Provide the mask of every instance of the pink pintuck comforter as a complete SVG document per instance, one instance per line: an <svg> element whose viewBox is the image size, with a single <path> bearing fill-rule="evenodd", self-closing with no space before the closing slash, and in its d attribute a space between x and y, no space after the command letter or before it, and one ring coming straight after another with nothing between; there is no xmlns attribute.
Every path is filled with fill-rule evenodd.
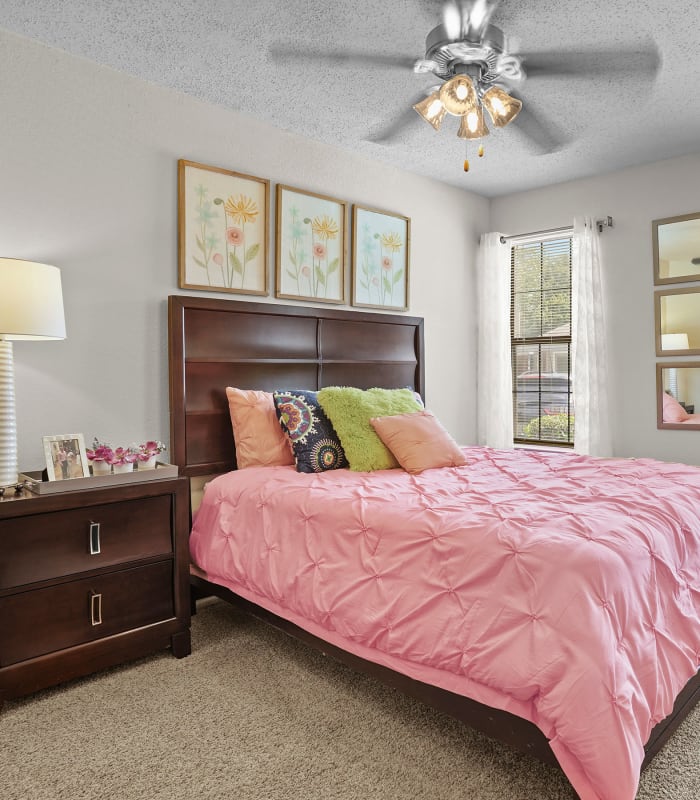
<svg viewBox="0 0 700 800"><path fill-rule="evenodd" d="M645 460L607 460L532 451L504 451L467 447L468 466L427 471L417 476L397 470L361 474L340 470L317 475L298 474L293 467L251 468L222 476L209 483L190 538L193 562L209 578L336 645L418 679L525 717L541 728L574 788L583 799L630 800L636 795L644 745L653 726L671 712L675 696L700 665L700 468Z"/></svg>

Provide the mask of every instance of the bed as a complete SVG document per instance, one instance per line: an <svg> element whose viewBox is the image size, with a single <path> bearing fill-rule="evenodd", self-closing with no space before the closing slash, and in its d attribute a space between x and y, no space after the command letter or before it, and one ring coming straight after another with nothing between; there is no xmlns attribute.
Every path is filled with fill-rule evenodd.
<svg viewBox="0 0 700 800"><path fill-rule="evenodd" d="M581 798L633 798L640 765L646 766L700 697L699 543L700 471L673 464L658 472L657 462L612 460L601 463L562 454L554 458L574 471L561 477L546 456L517 452L514 463L485 448L467 448L468 466L448 469L443 476L408 476L400 470L350 475L344 484L337 473L301 477L292 466L232 471L236 463L225 386L263 390L296 387L314 389L337 385L392 388L410 386L424 396L423 321L414 317L174 296L169 299L171 440L174 461L191 477L223 473L206 492L217 501L201 507L193 533L192 591L221 596L352 666L365 671L488 734L546 761L562 767ZM294 609L285 604L279 586L305 570L276 574L274 579L239 572L261 543L268 554L278 549L277 528L287 531L286 545L296 552L309 545L303 527L314 515L300 508L298 527L269 516L268 508L287 496L304 503L302 482L312 483L337 504L343 492L360 492L371 516L377 504L373 493L388 497L405 495L408 483L419 488L415 517L426 518L438 502L451 507L460 492L476 490L483 503L478 513L494 515L493 508L509 508L498 524L507 528L519 514L545 532L548 519L541 506L518 511L510 482L519 471L549 490L549 518L569 516L556 546L563 551L608 550L607 542L571 514L560 497L580 493L595 516L595 504L625 495L641 485L646 492L655 481L664 503L650 503L645 514L654 517L660 504L669 508L675 551L666 553L664 536L645 526L646 562L654 565L654 579L670 571L663 564L675 564L675 594L682 593L683 640L667 649L652 620L644 635L659 643L658 666L673 662L672 677L662 674L650 706L645 749L625 732L617 739L621 754L617 768L619 779L614 792L568 752L555 726L565 724L537 706L538 690L528 675L506 687L492 686L481 676L489 667L488 647L472 648L476 639L453 641L446 606L439 607L436 625L444 623L442 639L462 648L463 663L476 665L477 673L460 680L436 663L423 663L382 645L375 625L374 632L344 628L338 623L326 627L301 593ZM215 559L222 556L222 535L207 544L202 532L216 523L213 505L226 505L231 492L245 505L240 541L225 544L230 569L218 569ZM522 555L529 546L513 535L508 540L515 571L526 582L539 570L537 552ZM639 715L640 693L618 697L613 690L608 698L619 718ZM602 717L586 721L585 737L599 750L610 721ZM615 510L617 523L639 528L632 494ZM566 663L560 658L549 663L547 685L555 687L567 678ZM532 606L526 621L530 639L550 611ZM383 518L384 542L397 541L390 515ZM565 654L576 645L576 636L557 642ZM489 486L501 482L497 503L489 503ZM331 556L305 553L307 567ZM482 593L479 611L486 614L493 599ZM464 613L466 628L480 624L479 617ZM446 604L460 587L443 585ZM371 520L359 526L364 535L381 523ZM401 622L410 615L400 604L393 609ZM687 483L687 492L668 493L665 488ZM599 612L607 615L608 598L601 592ZM637 684L648 684L654 678L646 673ZM362 536L358 552L367 547L367 535ZM260 589L267 579L272 588L266 593ZM384 612L383 631L391 629ZM375 569L375 589L382 577ZM494 658L492 667L509 660ZM595 555L586 568L594 571ZM441 529L432 539L445 539Z"/></svg>

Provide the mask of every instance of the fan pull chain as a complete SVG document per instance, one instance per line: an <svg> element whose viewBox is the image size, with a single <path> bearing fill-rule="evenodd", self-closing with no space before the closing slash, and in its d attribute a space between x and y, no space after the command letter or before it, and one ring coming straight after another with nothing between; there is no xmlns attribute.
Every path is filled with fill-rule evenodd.
<svg viewBox="0 0 700 800"><path fill-rule="evenodd" d="M483 157L484 153L484 148L483 144L480 144L478 151L478 155L480 158Z"/></svg>
<svg viewBox="0 0 700 800"><path fill-rule="evenodd" d="M470 168L468 157L468 146L465 141L465 156L464 160L463 167L464 172L468 172Z"/></svg>

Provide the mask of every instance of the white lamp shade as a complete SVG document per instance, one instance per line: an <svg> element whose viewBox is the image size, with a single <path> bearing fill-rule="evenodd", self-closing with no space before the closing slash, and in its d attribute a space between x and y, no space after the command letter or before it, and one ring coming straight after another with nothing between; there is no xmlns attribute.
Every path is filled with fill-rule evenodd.
<svg viewBox="0 0 700 800"><path fill-rule="evenodd" d="M66 339L66 334L60 270L53 266L41 263L9 258L0 258L0 338L11 340L29 340Z"/></svg>
<svg viewBox="0 0 700 800"><path fill-rule="evenodd" d="M689 342L687 333L669 333L661 335L662 350L685 350L689 349Z"/></svg>

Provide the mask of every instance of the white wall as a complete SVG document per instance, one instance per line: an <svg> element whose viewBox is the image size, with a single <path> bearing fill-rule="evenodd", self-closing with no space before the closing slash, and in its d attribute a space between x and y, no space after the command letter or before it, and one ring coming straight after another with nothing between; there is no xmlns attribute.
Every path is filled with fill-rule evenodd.
<svg viewBox="0 0 700 800"><path fill-rule="evenodd" d="M605 229L600 239L605 268L611 392L613 397L612 420L615 454L619 456L649 457L700 465L700 431L657 430L656 421L653 257L651 220L699 211L700 154L662 161L605 175L495 199L491 206L491 229L513 234L569 225L575 215L589 215L598 218L610 215L614 218L614 229Z"/></svg>
<svg viewBox="0 0 700 800"><path fill-rule="evenodd" d="M488 200L292 135L246 117L140 81L0 30L0 255L48 262L61 268L68 335L64 342L15 343L20 469L42 467L41 435L82 431L88 444L96 434L116 445L152 438L168 440L166 297L177 290L177 158L183 158L240 171L283 183L404 214L412 218L411 313L425 317L427 402L460 442L475 442L475 314L473 264L479 235L488 228Z"/></svg>

